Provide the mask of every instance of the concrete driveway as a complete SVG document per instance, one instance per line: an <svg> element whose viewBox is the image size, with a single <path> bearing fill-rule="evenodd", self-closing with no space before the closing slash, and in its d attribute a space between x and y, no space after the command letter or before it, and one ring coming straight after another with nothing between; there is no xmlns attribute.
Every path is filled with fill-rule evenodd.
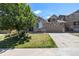
<svg viewBox="0 0 79 59"><path fill-rule="evenodd" d="M49 33L50 36L55 42L59 48L79 48L79 37L77 36L75 36L69 33Z"/></svg>

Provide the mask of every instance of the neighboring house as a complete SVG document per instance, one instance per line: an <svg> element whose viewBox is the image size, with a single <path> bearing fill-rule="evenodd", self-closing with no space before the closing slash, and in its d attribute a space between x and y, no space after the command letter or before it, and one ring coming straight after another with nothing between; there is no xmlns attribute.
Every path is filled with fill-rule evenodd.
<svg viewBox="0 0 79 59"><path fill-rule="evenodd" d="M39 17L37 17L37 21L36 25L33 29L34 32L44 32L45 31L44 24L46 22L43 18Z"/></svg>
<svg viewBox="0 0 79 59"><path fill-rule="evenodd" d="M77 11L71 14L66 17L66 26L67 30L72 31L79 31L79 10L77 10Z"/></svg>
<svg viewBox="0 0 79 59"><path fill-rule="evenodd" d="M69 15L58 15L60 16L53 15L47 20L42 19L44 18L38 17L37 22L36 28L35 26L33 30L35 32L65 32L70 31L74 32L75 31L79 31L79 10L77 10L77 11Z"/></svg>

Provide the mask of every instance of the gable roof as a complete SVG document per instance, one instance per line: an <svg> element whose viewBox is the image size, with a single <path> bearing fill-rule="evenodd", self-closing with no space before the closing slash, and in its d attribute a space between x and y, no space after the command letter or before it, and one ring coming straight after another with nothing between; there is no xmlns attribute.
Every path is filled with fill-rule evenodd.
<svg viewBox="0 0 79 59"><path fill-rule="evenodd" d="M73 20L74 21L79 20L79 10L76 11L71 14L67 16L67 20Z"/></svg>

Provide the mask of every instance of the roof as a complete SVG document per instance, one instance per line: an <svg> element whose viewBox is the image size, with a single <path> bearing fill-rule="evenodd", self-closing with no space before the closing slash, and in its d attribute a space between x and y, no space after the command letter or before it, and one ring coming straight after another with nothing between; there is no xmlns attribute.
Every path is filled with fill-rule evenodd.
<svg viewBox="0 0 79 59"><path fill-rule="evenodd" d="M62 23L66 23L66 21L61 20L57 20L57 22Z"/></svg>
<svg viewBox="0 0 79 59"><path fill-rule="evenodd" d="M71 21L71 20L75 21L79 21L79 10L76 11L71 14L67 16L67 20Z"/></svg>

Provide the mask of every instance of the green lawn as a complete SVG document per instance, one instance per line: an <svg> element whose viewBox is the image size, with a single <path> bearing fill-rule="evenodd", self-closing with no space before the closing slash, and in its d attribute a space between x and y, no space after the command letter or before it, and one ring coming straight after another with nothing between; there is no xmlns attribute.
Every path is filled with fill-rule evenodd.
<svg viewBox="0 0 79 59"><path fill-rule="evenodd" d="M35 33L35 34L29 34L31 36L31 38L25 39L24 40L21 40L21 39L17 39L17 37L7 38L7 39L4 39L4 36L2 37L2 36L0 36L0 48L57 48L57 46L56 46L55 42L50 38L50 36L47 34L46 33L39 33L37 34ZM4 40L3 39L4 39Z"/></svg>

